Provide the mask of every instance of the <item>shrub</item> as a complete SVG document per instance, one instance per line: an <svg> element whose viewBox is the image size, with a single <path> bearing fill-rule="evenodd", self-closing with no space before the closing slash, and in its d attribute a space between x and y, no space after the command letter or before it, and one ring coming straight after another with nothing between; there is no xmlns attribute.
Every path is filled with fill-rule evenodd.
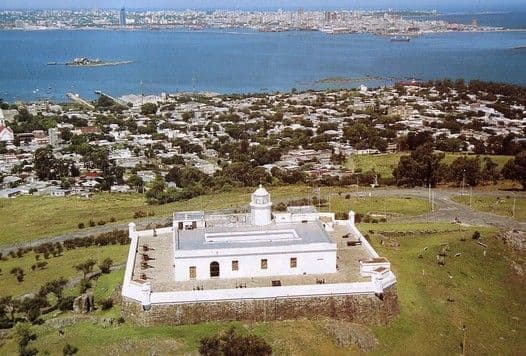
<svg viewBox="0 0 526 356"><path fill-rule="evenodd" d="M283 202L279 202L279 203L275 205L274 209L277 211L282 212L282 211L286 211L287 207L287 206L288 205Z"/></svg>
<svg viewBox="0 0 526 356"><path fill-rule="evenodd" d="M148 215L145 211L141 210L139 210L135 212L133 216L134 219L143 218L148 216Z"/></svg>
<svg viewBox="0 0 526 356"><path fill-rule="evenodd" d="M45 268L48 264L47 262L43 261L39 262L37 262L36 267L37 267L41 270Z"/></svg>
<svg viewBox="0 0 526 356"><path fill-rule="evenodd" d="M113 300L110 298L109 298L102 300L100 303L101 310L108 310L112 308L113 306Z"/></svg>
<svg viewBox="0 0 526 356"><path fill-rule="evenodd" d="M79 289L79 290L81 294L86 292L92 286L90 281L84 278L80 280Z"/></svg>
<svg viewBox="0 0 526 356"><path fill-rule="evenodd" d="M349 216L349 214L344 212L337 212L335 215L335 219L338 220L348 220Z"/></svg>
<svg viewBox="0 0 526 356"><path fill-rule="evenodd" d="M364 215L360 213L356 213L355 216L355 223L361 223L363 221L364 217Z"/></svg>
<svg viewBox="0 0 526 356"><path fill-rule="evenodd" d="M84 229L85 228L85 224L82 222L78 224L78 229Z"/></svg>
<svg viewBox="0 0 526 356"><path fill-rule="evenodd" d="M63 349L63 355L66 356L70 356L74 355L78 352L78 348L69 344L66 344Z"/></svg>
<svg viewBox="0 0 526 356"><path fill-rule="evenodd" d="M111 258L107 258L103 260L98 266L102 273L107 274L111 272L111 267L113 263L112 259Z"/></svg>
<svg viewBox="0 0 526 356"><path fill-rule="evenodd" d="M110 220L111 224L112 223L116 222L116 218L115 217L111 217Z"/></svg>
<svg viewBox="0 0 526 356"><path fill-rule="evenodd" d="M90 227L95 227L96 225L95 221L94 221L90 219L89 224Z"/></svg>
<svg viewBox="0 0 526 356"><path fill-rule="evenodd" d="M106 221L105 220L101 220L96 223L100 226L107 224L106 223Z"/></svg>
<svg viewBox="0 0 526 356"><path fill-rule="evenodd" d="M68 296L59 300L58 305L57 304L58 309L62 311L66 311L73 310L73 304L76 297L74 296Z"/></svg>
<svg viewBox="0 0 526 356"><path fill-rule="evenodd" d="M475 240L479 240L481 236L479 231L475 231L472 236L472 239Z"/></svg>
<svg viewBox="0 0 526 356"><path fill-rule="evenodd" d="M237 334L234 328L230 328L226 333L218 334L210 337L206 337L200 340L199 354L207 356L216 355L253 355L264 356L272 354L272 347L262 338L255 335L241 335Z"/></svg>

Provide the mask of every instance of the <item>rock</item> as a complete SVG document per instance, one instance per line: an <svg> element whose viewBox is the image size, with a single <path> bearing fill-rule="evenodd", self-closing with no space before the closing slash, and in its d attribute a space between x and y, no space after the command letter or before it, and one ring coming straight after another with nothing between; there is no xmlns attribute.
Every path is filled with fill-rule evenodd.
<svg viewBox="0 0 526 356"><path fill-rule="evenodd" d="M512 230L513 231L508 231L500 235L500 239L504 242L504 244L513 249L517 251L522 252L526 251L526 233L522 231Z"/></svg>
<svg viewBox="0 0 526 356"><path fill-rule="evenodd" d="M445 265L445 256L439 255L437 255L436 258L437 263L440 265Z"/></svg>
<svg viewBox="0 0 526 356"><path fill-rule="evenodd" d="M342 321L332 320L328 320L325 324L325 328L330 335L335 338L337 344L342 347L349 347L355 344L361 351L368 352L372 351L378 342L372 331L365 326L360 324Z"/></svg>
<svg viewBox="0 0 526 356"><path fill-rule="evenodd" d="M45 323L55 329L63 329L69 326L71 326L85 319L81 316L70 316L72 317L55 318L47 320L46 321Z"/></svg>
<svg viewBox="0 0 526 356"><path fill-rule="evenodd" d="M0 329L0 345L1 345L10 337L11 331L13 329Z"/></svg>
<svg viewBox="0 0 526 356"><path fill-rule="evenodd" d="M524 277L524 270L522 265L514 261L511 261L511 265L515 274L522 277L523 275Z"/></svg>
<svg viewBox="0 0 526 356"><path fill-rule="evenodd" d="M92 292L87 292L75 298L73 304L73 312L78 313L87 313L94 310L94 297Z"/></svg>

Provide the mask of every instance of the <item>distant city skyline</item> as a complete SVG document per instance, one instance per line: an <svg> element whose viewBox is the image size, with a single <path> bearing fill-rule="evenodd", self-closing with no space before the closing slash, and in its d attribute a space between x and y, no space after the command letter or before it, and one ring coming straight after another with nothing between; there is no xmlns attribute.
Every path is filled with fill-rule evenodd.
<svg viewBox="0 0 526 356"><path fill-rule="evenodd" d="M326 1L314 0L261 0L257 1L237 0L154 0L150 1L136 0L79 0L74 2L67 0L0 0L0 9L31 9L54 8L112 8L116 9L124 6L130 9L214 9L222 8L227 9L293 9L297 8L314 9L390 9L401 9L455 11L461 11L508 10L520 8L526 9L526 5L523 0L479 0L475 1L467 0L425 0L421 1L415 0L398 0L394 1L382 0L373 1L361 0L346 1L342 0L330 0Z"/></svg>

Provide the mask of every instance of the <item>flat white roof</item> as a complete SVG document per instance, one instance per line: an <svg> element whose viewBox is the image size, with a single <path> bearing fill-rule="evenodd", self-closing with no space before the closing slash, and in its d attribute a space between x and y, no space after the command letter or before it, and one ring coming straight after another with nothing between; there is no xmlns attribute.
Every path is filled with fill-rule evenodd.
<svg viewBox="0 0 526 356"><path fill-rule="evenodd" d="M188 230L176 230L176 242L177 250L196 250L219 249L270 247L313 244L326 243L334 243L320 221L312 221L314 222L274 224L259 227L252 225L224 226L210 227L211 228Z"/></svg>

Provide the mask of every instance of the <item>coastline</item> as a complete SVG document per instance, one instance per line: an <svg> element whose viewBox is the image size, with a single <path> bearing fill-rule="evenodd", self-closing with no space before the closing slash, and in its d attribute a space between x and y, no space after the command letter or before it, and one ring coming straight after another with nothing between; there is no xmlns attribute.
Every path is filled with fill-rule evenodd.
<svg viewBox="0 0 526 356"><path fill-rule="evenodd" d="M311 29L307 30L303 29L278 30L274 31L263 31L256 29L238 27L228 28L222 28L208 27L202 30L197 31L187 27L172 26L174 27L130 27L124 28L102 27L85 27L55 28L51 27L45 28L0 28L0 31L25 32L41 32L62 31L66 32L71 31L96 31L119 32L174 32L197 33L209 33L213 31L218 33L237 34L237 30L249 31L253 33L274 33L301 32L305 33L314 32L325 33L332 36L347 35L354 35L371 34L382 37L388 37L392 34L380 34L370 31L332 33L327 33L320 29ZM461 33L503 33L510 32L517 33L526 32L526 28L509 29L507 28L494 28L490 29L468 30L443 30L429 31L425 30L413 35L416 36L428 34Z"/></svg>

